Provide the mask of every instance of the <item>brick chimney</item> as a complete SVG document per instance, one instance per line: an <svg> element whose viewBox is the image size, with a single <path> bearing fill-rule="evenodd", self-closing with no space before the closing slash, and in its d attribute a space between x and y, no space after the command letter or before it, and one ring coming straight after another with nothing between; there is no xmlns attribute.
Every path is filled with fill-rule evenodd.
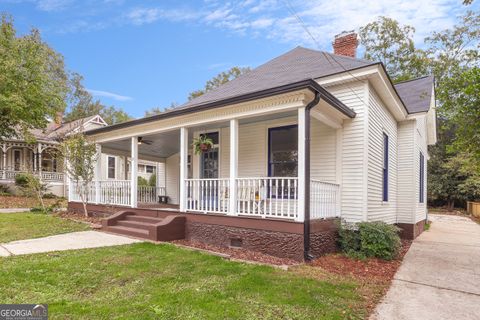
<svg viewBox="0 0 480 320"><path fill-rule="evenodd" d="M352 57L355 58L356 56L356 52L358 44L357 34L353 31L345 31L335 36L333 44L334 54Z"/></svg>
<svg viewBox="0 0 480 320"><path fill-rule="evenodd" d="M58 111L56 114L54 121L56 129L57 128L61 126L63 122L63 118L64 114L63 111Z"/></svg>

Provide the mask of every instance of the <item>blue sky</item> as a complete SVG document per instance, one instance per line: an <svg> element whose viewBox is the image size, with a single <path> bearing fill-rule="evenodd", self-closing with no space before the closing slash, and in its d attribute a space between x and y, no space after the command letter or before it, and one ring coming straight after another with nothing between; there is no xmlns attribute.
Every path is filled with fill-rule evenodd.
<svg viewBox="0 0 480 320"><path fill-rule="evenodd" d="M243 0L233 1L199 0L195 1L101 0L0 0L0 11L12 14L19 32L24 33L32 27L39 28L45 41L64 56L68 68L85 76L85 85L93 95L105 104L124 108L130 114L138 118L150 107L168 107L172 102L181 103L185 102L189 92L203 87L205 81L220 72L236 65L254 67L299 45L330 51L333 36L345 30L355 30L382 14L416 27L416 42L421 42L425 36L434 30L441 30L452 26L458 16L468 9L479 10L478 0L468 8L461 5L461 1L446 0L430 1L408 0L370 0L366 6L364 1L330 0ZM312 40L299 23L294 13L302 19L316 40Z"/></svg>

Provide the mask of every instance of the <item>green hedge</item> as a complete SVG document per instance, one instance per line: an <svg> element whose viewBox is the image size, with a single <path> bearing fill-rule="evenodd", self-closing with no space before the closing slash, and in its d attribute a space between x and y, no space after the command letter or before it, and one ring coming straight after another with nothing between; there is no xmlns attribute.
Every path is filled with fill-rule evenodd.
<svg viewBox="0 0 480 320"><path fill-rule="evenodd" d="M393 225L387 224L383 222L363 222L356 224L342 224L339 228L339 244L342 251L347 255L359 258L371 257L375 257L387 260L394 259L397 255L401 246L401 243L399 235L399 228Z"/></svg>

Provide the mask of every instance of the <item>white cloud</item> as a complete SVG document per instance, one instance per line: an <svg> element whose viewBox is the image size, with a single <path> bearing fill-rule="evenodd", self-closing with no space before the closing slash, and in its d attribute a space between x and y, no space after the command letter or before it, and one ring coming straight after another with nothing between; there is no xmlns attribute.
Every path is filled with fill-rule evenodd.
<svg viewBox="0 0 480 320"><path fill-rule="evenodd" d="M106 91L96 90L91 89L87 89L87 91L96 97L103 97L112 99L118 101L128 101L133 100L133 98L128 96L125 96L110 92Z"/></svg>
<svg viewBox="0 0 480 320"><path fill-rule="evenodd" d="M57 11L65 9L71 4L74 2L71 0L38 0L36 5L39 10L46 11Z"/></svg>

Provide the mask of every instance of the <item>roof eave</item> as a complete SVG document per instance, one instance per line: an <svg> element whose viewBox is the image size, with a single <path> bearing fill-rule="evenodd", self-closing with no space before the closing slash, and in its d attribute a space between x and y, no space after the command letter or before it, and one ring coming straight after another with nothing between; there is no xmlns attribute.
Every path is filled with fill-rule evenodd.
<svg viewBox="0 0 480 320"><path fill-rule="evenodd" d="M280 94L287 93L303 89L308 89L315 93L318 92L322 98L333 107L350 118L354 118L357 114L327 91L313 79L308 79L297 82L272 88L233 97L220 100L203 103L186 108L181 108L149 117L142 118L121 123L87 131L85 135L93 135L114 130L121 129L147 123L191 113L199 112L210 109L222 107L234 104L256 100L273 96Z"/></svg>

